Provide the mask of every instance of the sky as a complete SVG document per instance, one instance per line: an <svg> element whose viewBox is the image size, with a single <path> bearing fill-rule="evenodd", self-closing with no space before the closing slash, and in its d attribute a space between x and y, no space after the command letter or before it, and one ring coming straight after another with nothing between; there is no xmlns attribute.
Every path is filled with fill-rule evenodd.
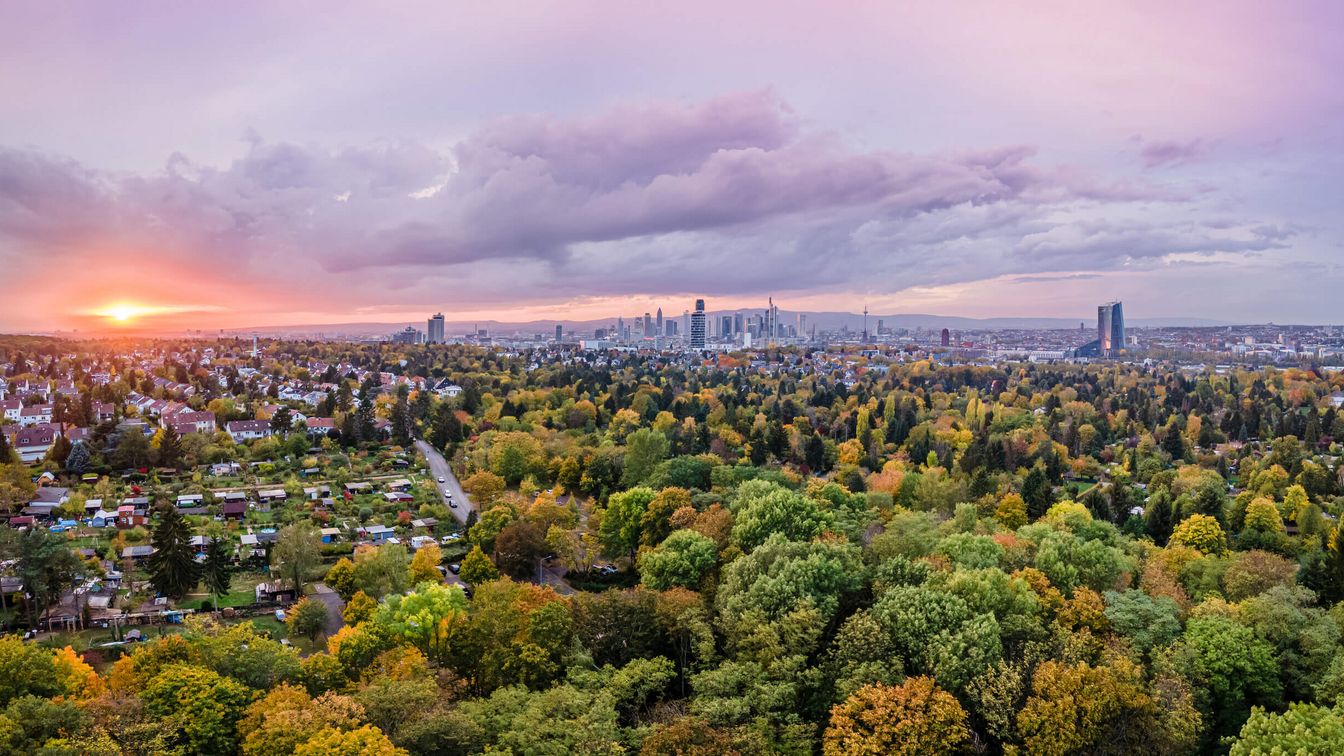
<svg viewBox="0 0 1344 756"><path fill-rule="evenodd" d="M1344 4L1333 2L787 2L232 2L53 2L0 5L0 331L90 329L134 323L193 328L422 320L429 314L510 321L628 316L659 306L676 313L703 297L711 309L762 307L767 296L789 310L1086 318L1100 301L1123 299L1128 318L1199 317L1239 322L1344 323L1344 85Z"/></svg>

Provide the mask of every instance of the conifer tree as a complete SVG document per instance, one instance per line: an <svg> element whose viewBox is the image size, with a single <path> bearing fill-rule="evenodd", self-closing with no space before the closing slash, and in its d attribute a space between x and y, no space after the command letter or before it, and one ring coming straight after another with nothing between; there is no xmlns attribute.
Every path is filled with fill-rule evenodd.
<svg viewBox="0 0 1344 756"><path fill-rule="evenodd" d="M206 588L210 593L214 601L215 611L219 609L219 596L229 592L233 570L226 549L226 540L218 536L208 539L204 561L202 565L202 579Z"/></svg>
<svg viewBox="0 0 1344 756"><path fill-rule="evenodd" d="M158 521L154 526L151 542L155 550L146 563L152 585L161 593L172 598L181 598L198 583L201 569L194 559L193 549L190 542L191 534L190 528L184 517L173 506L161 503L158 507Z"/></svg>

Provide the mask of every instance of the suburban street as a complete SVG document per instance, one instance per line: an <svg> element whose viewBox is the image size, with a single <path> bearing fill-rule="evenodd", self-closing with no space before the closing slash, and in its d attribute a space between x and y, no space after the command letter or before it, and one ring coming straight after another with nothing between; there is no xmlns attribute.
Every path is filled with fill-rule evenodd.
<svg viewBox="0 0 1344 756"><path fill-rule="evenodd" d="M445 506L449 505L448 497L443 494L445 488L452 492L453 500L459 505L455 508L449 506L449 510L459 522L465 524L469 513L474 507L467 496L453 473L449 464L439 451L424 440L415 440L415 447L426 459L440 495L443 499ZM441 476L446 482L441 484L436 482Z"/></svg>
<svg viewBox="0 0 1344 756"><path fill-rule="evenodd" d="M464 492L445 458L433 446L422 440L416 440L415 447L426 459L441 496L445 487L452 492L454 501L458 502L458 507L448 509L464 525L469 512L475 507ZM565 582L562 570L549 565L542 565L541 580L562 595L574 594L574 589ZM449 573L450 582L459 582L454 574ZM440 484L436 482L440 476L447 482ZM447 497L443 497L446 506L448 503Z"/></svg>

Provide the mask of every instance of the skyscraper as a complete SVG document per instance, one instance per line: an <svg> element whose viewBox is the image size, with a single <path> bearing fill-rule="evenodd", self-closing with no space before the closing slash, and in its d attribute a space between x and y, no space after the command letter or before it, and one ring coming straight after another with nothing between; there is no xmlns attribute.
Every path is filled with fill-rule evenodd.
<svg viewBox="0 0 1344 756"><path fill-rule="evenodd" d="M659 336L664 335L664 324L663 313L660 306L656 312L656 324L655 335Z"/></svg>
<svg viewBox="0 0 1344 756"><path fill-rule="evenodd" d="M1107 357L1113 357L1118 355L1125 345L1125 330L1122 303L1118 301L1114 301L1098 306L1098 350L1101 355Z"/></svg>
<svg viewBox="0 0 1344 756"><path fill-rule="evenodd" d="M557 324L555 327L555 342L558 343L562 342L563 338L563 328L562 324Z"/></svg>
<svg viewBox="0 0 1344 756"><path fill-rule="evenodd" d="M649 313L645 312L643 316L642 325L642 335L647 338L653 336L652 325L652 319Z"/></svg>
<svg viewBox="0 0 1344 756"><path fill-rule="evenodd" d="M442 313L437 313L428 320L427 331L427 343L432 344L442 344L445 340L445 321Z"/></svg>
<svg viewBox="0 0 1344 756"><path fill-rule="evenodd" d="M950 345L950 332L948 328L942 328L940 335L940 346L946 347Z"/></svg>
<svg viewBox="0 0 1344 756"><path fill-rule="evenodd" d="M691 315L691 319L689 336L690 346L693 349L704 349L706 341L705 320L705 304L703 299L697 299L695 302L695 307L694 311Z"/></svg>

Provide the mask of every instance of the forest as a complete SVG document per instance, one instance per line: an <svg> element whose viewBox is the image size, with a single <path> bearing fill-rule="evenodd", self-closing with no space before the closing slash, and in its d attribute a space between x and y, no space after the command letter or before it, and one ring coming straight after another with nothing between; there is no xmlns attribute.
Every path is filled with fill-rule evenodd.
<svg viewBox="0 0 1344 756"><path fill-rule="evenodd" d="M67 647L0 638L0 752L56 754L768 754L1308 753L1344 750L1344 543L1338 528L1344 505L1344 375L1307 366L1287 369L1142 364L948 365L845 350L766 350L692 359L645 353L585 353L273 341L259 358L221 343L208 368L193 343L146 342L136 348L38 341L7 345L10 384L25 376L70 376L93 400L123 403L130 392L171 393L155 377L194 387L186 403L248 418L251 405L274 400L277 381L335 387L317 413L336 420L325 445L352 451L373 444L373 419L390 420L389 445L424 438L450 458L471 500L459 586L403 551L371 546L309 570L344 599L342 628L305 650L203 613L188 619L180 632L141 643L115 660L88 660ZM220 432L173 449L182 468L259 455ZM41 470L63 471L67 458L0 465L15 490ZM1 545L15 561L40 540L8 533ZM379 391L379 373L417 379L419 389ZM84 468L115 469L117 449L96 447ZM447 381L462 389L451 399L429 389ZM265 453L283 457L286 443L268 439Z"/></svg>

